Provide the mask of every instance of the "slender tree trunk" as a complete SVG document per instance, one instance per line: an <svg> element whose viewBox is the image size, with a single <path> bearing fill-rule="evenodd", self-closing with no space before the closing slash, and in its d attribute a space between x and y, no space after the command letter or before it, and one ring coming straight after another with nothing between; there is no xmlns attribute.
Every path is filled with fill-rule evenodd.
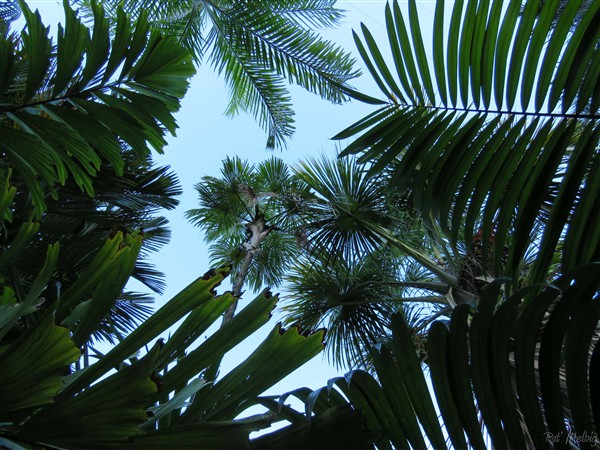
<svg viewBox="0 0 600 450"><path fill-rule="evenodd" d="M242 293L242 289L245 281L247 277L249 271L250 265L254 256L254 251L249 249L248 249L242 262L240 268L240 270L234 282L232 291L232 295L238 299L239 299ZM225 312L223 317L222 326L229 322L233 317L237 308L238 300L236 300Z"/></svg>
<svg viewBox="0 0 600 450"><path fill-rule="evenodd" d="M221 325L222 327L232 320L235 314L238 302L242 294L244 285L248 275L251 264L255 254L259 249L261 244L272 228L266 225L266 221L263 215L257 213L252 223L247 223L246 227L251 233L249 241L244 244L246 252L238 273L234 281L232 289L232 295L237 298L233 304L225 311ZM205 381L213 381L217 378L220 365L222 359L220 359L206 369L204 376Z"/></svg>

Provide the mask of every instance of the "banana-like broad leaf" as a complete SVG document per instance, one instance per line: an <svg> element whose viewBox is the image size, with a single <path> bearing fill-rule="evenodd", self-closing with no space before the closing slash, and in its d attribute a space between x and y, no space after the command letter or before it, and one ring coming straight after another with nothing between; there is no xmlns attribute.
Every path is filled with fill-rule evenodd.
<svg viewBox="0 0 600 450"><path fill-rule="evenodd" d="M125 162L121 154L124 143L142 158L149 154L151 147L160 153L165 144L164 133L174 133L176 127L173 115L188 87L188 79L194 72L190 55L172 38L149 32L148 21L143 13L133 27L124 13L119 13L114 39L109 39L109 25L100 6L93 5L94 21L92 33L79 19L74 11L65 3L65 26L59 25L56 46L50 39L38 13L32 12L25 3L20 3L27 25L19 41L0 36L0 118L0 145L4 164L13 169L14 175L28 187L37 216L45 210L45 188L56 197L55 185L64 184L70 176L84 193L94 196L93 180L103 161L110 162L117 174L122 175Z"/></svg>
<svg viewBox="0 0 600 450"><path fill-rule="evenodd" d="M160 348L160 341L146 356L139 361L120 370L115 374L98 382L81 393L45 408L26 422L22 427L18 428L15 437L24 441L73 449L104 449L116 444L125 442L131 437L142 434L138 424L146 419L146 408L151 398L158 388L156 383L151 379Z"/></svg>
<svg viewBox="0 0 600 450"><path fill-rule="evenodd" d="M384 56L384 43L377 43L368 29L362 26L362 39L354 33L358 50L386 100L383 107L339 133L335 139L356 138L341 154L361 153L361 161L371 163L371 173L390 170L390 189L412 189L415 206L442 226L454 243L461 241L488 267L488 272L518 278L526 255L535 254L535 261L527 276L530 282L550 281L558 257L565 271L600 256L600 234L593 224L600 212L597 200L599 182L600 102L600 3L575 0L567 2L534 0L511 2L480 0L454 2L449 23L446 16L444 0L436 1L431 53L426 52L416 0L410 0L404 13L396 0L384 8L390 57ZM478 239L481 244L478 250L472 242Z"/></svg>
<svg viewBox="0 0 600 450"><path fill-rule="evenodd" d="M354 407L362 411L366 418L368 428L382 431L385 437L375 445L380 448L417 448L449 448L446 437L454 448L489 448L489 442L496 448L548 448L573 445L577 448L591 448L598 443L598 409L595 403L600 312L598 300L600 264L592 264L579 267L548 286L536 285L511 294L509 280L497 280L485 289L477 308L464 304L456 307L449 322L435 321L429 330L428 355L429 380L412 344L408 328L401 316L393 317L393 342L373 351L377 379L360 369L330 381L328 387L310 394L324 397L337 395L334 386L342 392ZM434 405L439 407L440 418Z"/></svg>

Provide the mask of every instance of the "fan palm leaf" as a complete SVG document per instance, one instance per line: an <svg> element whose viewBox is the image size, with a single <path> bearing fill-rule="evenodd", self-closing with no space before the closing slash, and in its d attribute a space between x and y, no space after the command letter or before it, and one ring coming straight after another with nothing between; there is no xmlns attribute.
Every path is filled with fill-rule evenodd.
<svg viewBox="0 0 600 450"><path fill-rule="evenodd" d="M429 58L425 49L416 1L409 0L407 14L402 12L397 1L386 6L385 15L391 58L386 60L369 30L362 26L362 38L354 34L359 51L383 95L382 107L337 135L338 140L359 135L341 154L361 153L360 161L372 163L372 174L389 167L394 172L389 186L393 189L413 188L415 207L432 221L440 224L455 245L460 240L469 248L474 236L481 234L483 259L495 272L518 276L525 255L536 247L536 259L528 275L529 282L546 281L558 254L564 270L598 257L600 249L600 234L583 232L592 229L598 213L600 106L600 26L600 3L585 2L585 13L580 14L581 1L568 2L559 10L560 2L529 0L521 6L520 2L484 1L455 2L449 26L445 25L445 2L437 1L432 36L433 50ZM531 238L534 227L542 230L539 240Z"/></svg>
<svg viewBox="0 0 600 450"><path fill-rule="evenodd" d="M282 310L286 323L296 325L303 329L314 330L323 327L327 329L326 341L329 359L339 367L364 367L372 364L368 350L375 344L390 339L390 317L397 312L401 312L415 328L415 342L422 340L423 335L416 336L427 326L421 326L426 317L436 312L440 306L448 306L448 286L443 283L426 282L421 278L411 282L411 276L405 264L407 260L392 252L380 250L366 255L358 256L351 260L344 258L331 259L326 256L305 258L295 263L286 277L286 294Z"/></svg>
<svg viewBox="0 0 600 450"><path fill-rule="evenodd" d="M386 244L386 238L380 230L390 232L394 225L394 218L389 212L387 201L381 180L367 177L366 172L353 158L339 159L333 162L323 156L319 159L310 158L298 164L294 169L297 176L306 183L313 193L313 200L308 203L303 214L305 223L303 229L314 251L323 253L328 252L332 255L350 259L354 255L364 255Z"/></svg>

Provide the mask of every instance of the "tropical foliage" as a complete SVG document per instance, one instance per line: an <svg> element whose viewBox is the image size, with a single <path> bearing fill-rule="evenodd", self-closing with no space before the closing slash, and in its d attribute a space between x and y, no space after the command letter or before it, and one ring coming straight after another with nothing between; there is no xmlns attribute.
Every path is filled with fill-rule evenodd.
<svg viewBox="0 0 600 450"><path fill-rule="evenodd" d="M228 258L232 249L249 266L258 262L269 238L285 234L270 252L282 267L255 271L256 286L281 278L288 257L294 259L295 301L287 310L307 329L276 327L248 358L216 382L214 373L223 355L267 321L278 300L266 290L203 342L201 337L238 298L215 292L229 269L216 269L194 282L126 336L109 318L132 273L152 284L154 278L138 258L165 238L160 220L152 217L159 207L170 207L178 187L166 168L151 168L150 146L160 152L193 69L191 57L175 40L150 29L143 12L133 27L124 12L117 12L113 38L101 7L92 6L96 20L91 35L69 7L55 47L39 17L21 4L28 26L21 36L2 34L0 40L0 181L1 252L0 257L0 446L12 448L190 448L442 448L560 448L598 445L600 333L598 233L591 225L598 214L598 113L600 6L592 2L529 1L525 2L455 2L446 39L443 0L435 8L432 67L426 59L415 0L408 2L409 32L397 1L385 8L395 78L367 28L357 46L386 100L351 91L354 97L384 106L339 134L338 138L356 137L345 152L356 153L369 164L370 178L349 158L330 163L313 160L290 171L275 158L253 168L237 159L226 160L222 178L207 178L198 188L203 204L189 216L221 243L212 249L216 258ZM373 375L358 369L318 390L298 389L277 399L259 394L323 349L324 330L314 331L328 315L339 358L369 359ZM411 313L396 306L413 299L444 305L432 317L447 314L450 320L406 325ZM93 335L103 331L119 343L104 355L86 346ZM250 433L285 418L290 426L250 439ZM305 415L285 403L294 396L306 405ZM427 341L415 352L415 334L427 331ZM268 412L244 417L258 403ZM428 365L434 393L430 391L422 366ZM198 10L215 5L197 1ZM276 253L282 243L290 252ZM169 330L169 340L157 339Z"/></svg>
<svg viewBox="0 0 600 450"><path fill-rule="evenodd" d="M140 18L135 27L131 27L125 15L121 14L116 31L119 38L109 42L109 25L100 6L94 8L96 18L92 35L69 7L65 8L65 26L59 28L56 47L51 41L38 13L34 13L21 4L28 25L18 43L10 37L2 39L3 72L0 81L2 125L3 179L7 176L8 167L14 171L14 176L27 192L39 218L46 207L46 198L57 198L56 188L70 178L86 194L93 196L92 178L97 174L103 161L108 162L117 176L124 174L125 162L122 152L124 145L143 162L152 148L160 152L165 144L164 135L166 131L174 133L176 128L172 113L180 107L178 101L186 92L188 79L194 72L190 57L174 39L151 33L144 17Z"/></svg>
<svg viewBox="0 0 600 450"><path fill-rule="evenodd" d="M364 414L370 428L383 431L384 437L375 444L380 449L471 448L593 448L599 444L598 386L599 352L597 325L600 318L598 295L599 264L584 265L574 273L563 276L550 287L537 286L511 293L511 283L504 280L495 281L484 289L477 307L465 304L456 306L449 322L436 321L430 327L426 362L429 367L431 390L411 341L410 330L400 316L392 316L393 339L371 350L376 378L361 370L354 370L342 377L330 380L327 387L312 392L300 391L315 406L324 398L342 405L349 401Z"/></svg>
<svg viewBox="0 0 600 450"><path fill-rule="evenodd" d="M230 98L226 113L233 114L242 111L253 114L268 134L267 147L282 147L294 131L291 98L285 82L294 83L336 104L348 99L344 92L347 82L359 74L353 70L354 60L339 47L320 37L318 31L338 25L343 16L342 11L334 7L335 0L278 0L244 1L190 1L111 0L103 2L112 17L116 17L117 8L122 8L135 17L143 12L148 15L154 29L176 37L194 56L197 63L208 62L218 73L223 75L230 90ZM83 0L82 5L89 7L90 2Z"/></svg>
<svg viewBox="0 0 600 450"><path fill-rule="evenodd" d="M429 327L427 351L415 355L410 330L398 316L392 319L393 339L370 351L377 379L359 370L330 382L327 389L310 394L340 396L330 389L335 384L355 406L363 410L372 428L384 430L387 438L377 443L379 448L447 448L446 436L454 448L567 448L571 446L589 448L598 445L597 365L600 319L598 312L598 234L593 231L598 212L598 178L600 54L599 4L591 2L528 1L524 2L477 1L455 2L446 28L445 2L438 0L434 17L432 58L427 58L416 1L410 0L406 15L396 1L386 6L385 15L391 57L386 58L367 28L362 26L362 39L355 33L357 47L385 100L355 92L354 97L382 107L335 136L339 139L355 138L341 154L356 154L374 176L387 175L389 192L406 194L429 228L464 256L456 284L477 295L465 304L454 302L450 322L436 321ZM435 392L435 403L423 377L422 361L428 365ZM445 427L441 430L434 405L438 405Z"/></svg>
<svg viewBox="0 0 600 450"><path fill-rule="evenodd" d="M350 448L370 448L376 433L365 430L361 415L347 406L326 408L309 417L258 395L323 349L323 331L302 336L295 327L285 330L278 324L250 356L216 383L207 383L202 376L208 367L267 321L278 299L265 290L224 327L198 345L199 338L237 299L229 293L216 295L216 288L227 274L227 269L215 270L194 282L137 327L122 328L107 318L123 298L124 285L133 274L151 279L139 264L140 255L161 243L165 236L156 231L165 224L151 216L162 206L172 207L179 187L167 168L153 168L149 158L150 146L161 152L166 132L176 130L172 113L177 110L193 69L189 55L177 42L150 31L142 16L133 27L122 13L112 43L102 9L95 7L96 21L92 36L69 7L65 5L66 25L58 31L58 45L54 47L39 16L20 4L28 23L20 41L14 34L0 41L3 72L0 126L2 153L0 203L2 242L0 257L0 397L0 446L15 449L201 448L314 448L333 439L347 440ZM117 344L104 355L87 345L94 333L110 333ZM251 440L249 434L283 418L290 420L290 426ZM265 405L267 413L240 419L236 416L257 403ZM172 334L166 342L159 338L168 331Z"/></svg>
<svg viewBox="0 0 600 450"><path fill-rule="evenodd" d="M2 246L12 250L1 275L26 286L45 262L47 246L62 241L62 258L53 275L54 283L65 289L79 277L86 266L100 250L107 239L119 231L145 230L144 255L166 242L168 238L165 219L154 215L162 208L174 208L180 188L168 168L153 168L150 155L151 148L162 152L165 132L174 133L176 128L173 116L188 85L187 80L194 72L190 56L174 40L150 32L147 22L142 17L134 27L123 14L117 27L119 39L110 40L109 24L101 8L94 7L96 17L92 33L81 22L71 8L65 6L65 25L59 27L56 46L52 41L37 12L31 12L25 4L20 4L27 23L25 31L1 37L3 71L0 82L1 184L4 194L1 215L3 221ZM108 318L115 330L109 330L105 323L94 336L112 339L114 332L125 332L149 314L148 297L126 293ZM160 273L142 259L136 262L135 277L157 292L161 291L163 284Z"/></svg>
<svg viewBox="0 0 600 450"><path fill-rule="evenodd" d="M255 166L236 157L223 160L220 177L205 176L195 186L199 199L199 207L186 212L186 216L205 233L205 239L211 243L210 251L211 263L217 265L232 264L235 285L234 294L239 296L246 281L252 290L257 291L264 285L276 287L280 285L291 261L296 257L296 246L294 233L299 227L299 213L309 193L307 186L293 176L288 167L280 158L271 158Z"/></svg>
<svg viewBox="0 0 600 450"><path fill-rule="evenodd" d="M127 277L137 257L142 236L118 234L108 242L78 282L50 306L39 295L57 261L58 244L49 249L48 259L24 301L19 303L11 289L4 287L0 332L4 337L0 353L2 393L0 443L11 448L67 448L71 449L162 448L176 444L177 448L268 448L290 448L290 444L318 448L325 434L330 439L339 433L356 448L369 448L375 434L365 429L359 415L350 408L333 407L316 413L313 425L308 417L284 407L286 414L279 414L282 409L275 401L257 399L258 395L322 350L323 331L302 337L294 327L284 331L279 324L247 359L216 383L208 383L201 378L203 370L268 321L277 299L266 291L254 300L231 321L198 346L191 347L236 299L229 293L217 296L214 291L226 274L226 270L217 270L197 280L177 295L105 355L96 354L97 361L82 370L73 370L81 355L79 348L115 301L122 287L115 284L117 277ZM292 413L291 426L250 441L249 433L264 428ZM237 415L259 402L274 412L236 420ZM76 308L57 325L55 321L91 291L93 298ZM178 321L182 321L166 342L156 339ZM265 371L267 361L279 361ZM25 333L20 328L30 323Z"/></svg>
<svg viewBox="0 0 600 450"><path fill-rule="evenodd" d="M448 28L445 24L445 2L437 1L433 27L433 53L427 58L415 1L408 1L408 19L395 1L385 12L391 58L387 61L367 28L362 26L363 40L355 33L357 47L385 99L367 98L382 107L337 135L338 139L358 136L342 153L360 153L359 161L369 162L371 172L390 171L390 189L412 190L414 206L432 223L442 228L454 246L462 242L472 255L478 248L489 275L505 274L528 283L549 281L557 274L598 258L600 235L592 231L598 214L597 193L598 183L599 95L600 61L598 18L600 3L585 2L585 14L580 14L581 1L568 2L559 9L561 1L533 1L519 2L483 1L455 2ZM533 266L523 273L524 263L534 259ZM579 14L582 20L572 21Z"/></svg>

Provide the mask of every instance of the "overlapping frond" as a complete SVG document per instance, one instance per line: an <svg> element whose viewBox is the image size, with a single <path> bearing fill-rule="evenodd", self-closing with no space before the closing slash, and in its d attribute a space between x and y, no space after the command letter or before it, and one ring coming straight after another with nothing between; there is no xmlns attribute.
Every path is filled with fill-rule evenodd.
<svg viewBox="0 0 600 450"><path fill-rule="evenodd" d="M286 141L293 133L293 111L286 82L294 83L337 104L348 98L345 93L348 81L359 74L353 69L354 59L339 47L321 37L315 30L332 27L340 23L343 11L336 9L334 0L300 0L220 1L188 0L182 2L138 0L117 1L109 0L106 3L114 18L119 7L133 15L147 14L154 28L175 37L192 52L197 63L208 61L219 73L223 73L230 92L230 100L226 112L231 115L242 111L253 115L268 133L267 148L284 147ZM84 0L82 4L89 9L90 3Z"/></svg>
<svg viewBox="0 0 600 450"><path fill-rule="evenodd" d="M45 191L56 197L56 187L71 177L83 192L91 196L94 192L92 178L96 176L103 162L109 162L118 176L123 174L125 161L121 155L122 145L126 145L143 161L153 148L160 153L166 142L164 136L167 132L174 133L176 126L172 114L179 108L179 100L187 90L187 80L194 72L189 55L174 39L150 32L144 14L133 28L124 13L118 12L115 39L109 40L108 23L101 8L93 5L94 21L92 34L69 6L65 6L66 23L59 27L56 47L51 41L38 13L32 13L26 5L22 5L27 24L19 44L7 38L0 38L3 70L0 75L0 145L5 165L14 169L15 175L22 180L31 194L31 201L40 215L45 205Z"/></svg>
<svg viewBox="0 0 600 450"><path fill-rule="evenodd" d="M535 286L513 293L507 280L497 280L482 292L482 298L477 308L464 304L454 309L450 321L436 321L429 330L427 360L430 378L425 375L422 355L415 351L406 321L398 315L391 319L392 339L372 350L375 378L360 369L329 381L327 387L307 393L311 405L317 405L322 398L339 397L339 391L364 414L369 428L382 431L384 435L377 448L469 448L561 448L592 448L598 441L598 388L595 380L598 375L598 325L600 318L598 295L599 265L583 265L547 286Z"/></svg>
<svg viewBox="0 0 600 450"><path fill-rule="evenodd" d="M403 13L397 1L386 6L385 15L391 57L385 57L367 28L362 28L363 38L355 37L359 51L385 99L386 105L338 134L338 140L359 135L342 154L361 153L361 161L371 161L373 174L389 166L393 172L391 188L400 189L410 186L414 193L414 205L428 218L439 223L455 243L461 241L469 247L475 236L483 236L482 257L496 272L518 276L525 255L538 248L534 268L528 272L530 281L546 280L558 252L565 270L598 257L600 253L600 234L582 231L598 228L593 225L599 213L597 197L599 183L600 101L600 3L571 1L559 8L560 1L527 0L522 7L521 2L481 1L455 2L448 26L444 0L436 2L431 53L426 52L416 1L410 0L407 14ZM540 240L532 238L534 229L543 229Z"/></svg>
<svg viewBox="0 0 600 450"><path fill-rule="evenodd" d="M268 2L254 2L250 8L246 2L236 2L235 6L228 8L213 5L206 7L212 22L211 33L215 33L214 46L210 59L220 73L223 68L231 88L231 94L228 112L232 113L240 109L253 113L269 133L268 147L281 146L292 133L292 112L289 102L289 94L283 83L285 79L334 102L341 102L344 98L340 87L357 74L352 71L352 59L338 47L321 39L314 33L301 27L287 19L285 13L277 10L284 8L290 13L294 3L298 13L304 9L297 2L286 2L273 10Z"/></svg>
<svg viewBox="0 0 600 450"><path fill-rule="evenodd" d="M58 259L58 246L49 250L48 264L26 291L27 298L24 304L10 298L8 286L3 286L0 322L0 359L3 369L0 373L0 393L4 399L0 407L2 445L16 448L33 445L41 447L114 449L119 448L155 449L175 446L182 449L205 448L294 448L295 444L312 446L325 436L353 436L351 448L368 449L377 433L366 432L360 414L348 408L312 412L309 417L288 407L283 412L274 399L259 399L259 395L322 350L323 331L302 335L295 326L286 330L277 325L247 358L219 380L211 384L202 381L202 373L216 358L220 358L268 321L278 299L267 291L252 301L229 323L205 339L201 338L235 299L228 293L217 295L215 290L228 272L224 269L212 271L191 284L133 330L105 354L90 349L82 355L78 347L95 324L123 329L117 316L103 322L107 310L117 300L139 301L143 298L120 296L122 286L115 288L115 277L127 279L136 258L127 247L140 239L119 236L107 245L75 286L61 295L61 303L46 304L41 315L39 296ZM287 428L266 434L254 443L249 434L286 418L291 423ZM239 419L240 414L257 403L266 405L268 413ZM140 316L126 307L117 312L122 316ZM165 342L157 338L170 329L172 333ZM91 293L94 301L81 303Z"/></svg>

